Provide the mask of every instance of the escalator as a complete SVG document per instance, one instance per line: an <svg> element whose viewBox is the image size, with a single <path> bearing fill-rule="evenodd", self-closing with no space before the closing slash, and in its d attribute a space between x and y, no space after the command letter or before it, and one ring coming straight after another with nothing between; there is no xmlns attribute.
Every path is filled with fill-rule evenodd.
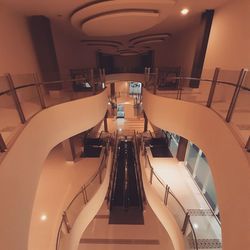
<svg viewBox="0 0 250 250"><path fill-rule="evenodd" d="M110 184L111 188L110 211L109 224L144 224L143 213L143 197L142 199L143 189L140 180L141 180L135 146L133 139L125 137L118 139L117 145L116 156L116 160L113 167L113 177Z"/></svg>

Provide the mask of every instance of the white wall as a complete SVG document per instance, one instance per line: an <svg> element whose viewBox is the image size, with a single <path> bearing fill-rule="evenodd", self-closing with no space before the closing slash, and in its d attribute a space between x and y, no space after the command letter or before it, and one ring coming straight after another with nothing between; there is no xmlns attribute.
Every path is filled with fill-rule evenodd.
<svg viewBox="0 0 250 250"><path fill-rule="evenodd" d="M218 9L216 9L214 17L207 50L204 68L213 68L216 66L226 69L230 70L234 70L239 69L243 67L250 69L250 30L249 26L250 22L250 0L241 0L239 1L231 1L227 4Z"/></svg>
<svg viewBox="0 0 250 250"><path fill-rule="evenodd" d="M7 153L1 163L0 174L0 197L1 201L0 212L0 219L2 227L0 237L1 249L24 250L28 250L28 242L29 230L33 204L37 187L42 169L43 163L51 149L56 145L67 138L86 130L96 125L105 115L107 108L107 91L103 92L95 96L85 98L57 105L42 111L31 119Z"/></svg>
<svg viewBox="0 0 250 250"><path fill-rule="evenodd" d="M150 93L144 89L143 94L143 106L149 121L160 128L168 131L173 132L186 138L199 146L205 154L209 162L215 185L220 211L222 227L223 250L248 249L250 244L249 232L250 226L249 214L250 198L250 175L249 160L245 151L234 136L228 124L223 121L215 112L201 105L157 96Z"/></svg>

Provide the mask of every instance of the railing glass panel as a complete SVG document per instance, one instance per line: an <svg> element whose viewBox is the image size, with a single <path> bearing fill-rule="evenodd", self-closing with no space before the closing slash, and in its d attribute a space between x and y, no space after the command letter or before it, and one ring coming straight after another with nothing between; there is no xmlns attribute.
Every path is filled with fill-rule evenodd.
<svg viewBox="0 0 250 250"><path fill-rule="evenodd" d="M175 196L170 189L159 176L155 173L148 157L145 149L146 149L144 144L142 147L141 155L145 155L140 159L144 161L142 161L142 165L145 169L147 177L149 182L152 186L152 188L159 197L159 201L166 205L174 217L176 221L179 226L180 230L182 230L185 238L186 249L198 249L195 232L193 228L187 212L180 202Z"/></svg>
<svg viewBox="0 0 250 250"><path fill-rule="evenodd" d="M39 98L36 87L34 86L29 86L31 87L20 88L16 90L17 95L20 102L20 104L26 120L28 120L37 113L42 110L41 104Z"/></svg>
<svg viewBox="0 0 250 250"><path fill-rule="evenodd" d="M35 73L19 74L7 74L4 76L0 76L0 133L5 144L8 144L15 135L20 127L21 123L24 123L37 113L43 109L57 104L94 95L100 93L105 88L104 75L100 76L97 71L93 71L93 74L88 74L92 77L90 80L82 75L59 74L58 72L52 72L42 76L48 79L56 79L52 81L41 81L41 76ZM62 80L56 80L58 79L64 79Z"/></svg>
<svg viewBox="0 0 250 250"><path fill-rule="evenodd" d="M250 77L246 70L226 70L218 68L214 70L208 69L204 69L201 78L193 78L182 75L178 77L172 77L169 79L165 79L166 82L162 82L160 74L147 72L145 74L145 86L150 92L164 97L177 99L195 103L210 107L224 120L230 123L232 131L238 136L240 142L244 147L249 139L250 127L250 112L249 108L250 104ZM179 84L171 85L175 80ZM239 88L236 86L242 86Z"/></svg>
<svg viewBox="0 0 250 250"><path fill-rule="evenodd" d="M62 219L58 230L56 246L56 250L65 249L66 242L69 235L71 229L73 225L81 211L84 207L91 199L99 188L106 173L106 168L109 152L110 154L110 144L108 139L106 146L103 149L102 157L101 155L100 160L100 165L97 172L90 179L87 183L83 185L78 193L74 197L66 209L62 216Z"/></svg>
<svg viewBox="0 0 250 250"><path fill-rule="evenodd" d="M0 100L0 133L5 143L8 144L10 141L12 137L16 132L17 128L20 124L20 120L12 94L9 91L9 87L8 80L6 76L0 76L0 93L1 91Z"/></svg>

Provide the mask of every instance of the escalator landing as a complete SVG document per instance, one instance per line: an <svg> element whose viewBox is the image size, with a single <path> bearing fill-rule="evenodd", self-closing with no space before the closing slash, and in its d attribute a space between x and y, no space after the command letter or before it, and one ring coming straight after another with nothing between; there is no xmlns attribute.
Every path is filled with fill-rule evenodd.
<svg viewBox="0 0 250 250"><path fill-rule="evenodd" d="M141 209L142 208L134 207L130 207L126 209L123 207L113 207L111 211L110 210L109 220L109 224L125 224L130 225L128 224L135 225L144 225L144 221L143 212Z"/></svg>

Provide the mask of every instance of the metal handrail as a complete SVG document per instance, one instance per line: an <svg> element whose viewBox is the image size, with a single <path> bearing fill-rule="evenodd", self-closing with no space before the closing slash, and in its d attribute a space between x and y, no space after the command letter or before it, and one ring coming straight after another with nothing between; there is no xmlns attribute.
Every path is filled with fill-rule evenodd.
<svg viewBox="0 0 250 250"><path fill-rule="evenodd" d="M143 211L144 193L143 186L142 182L140 168L141 170L140 162L138 158L138 153L136 137L135 130L134 132L133 140L134 146L135 162L134 161L135 167L135 171L136 183L137 189L141 204L141 208Z"/></svg>
<svg viewBox="0 0 250 250"><path fill-rule="evenodd" d="M110 147L109 142L108 140L107 146L106 144L105 148L109 148L108 149L106 152L104 151L104 155L103 156L100 164L97 171L96 172L87 182L87 184L82 186L80 190L72 199L69 204L64 211L64 215L79 195L83 193L81 192L86 192L87 189L90 184L93 183L93 182L99 174L101 174L103 169L105 168L105 164L102 164L106 161L107 157L106 153L109 149ZM61 230L62 226L65 221L64 220L64 216L62 216L62 217L59 228L58 229L57 237L56 242L56 250L58 250L60 239ZM87 201L87 199L85 202L86 205Z"/></svg>
<svg viewBox="0 0 250 250"><path fill-rule="evenodd" d="M34 86L37 84L42 85L46 85L59 83L76 82L74 81L86 80L86 78L76 78L78 79L68 78L70 79L63 80L47 81L35 83L27 83L21 86L14 87L16 88L14 89L18 89ZM214 79L199 78L183 76L179 76L181 77L170 77L167 79L176 80L195 80L205 82L212 82L213 80ZM217 80L217 83L219 83L234 86L234 87L237 86L235 83L227 81ZM245 90L250 91L250 87L241 86L240 88ZM0 92L0 96L2 95L10 92L10 90L7 90ZM150 73L150 75L154 75L157 73Z"/></svg>
<svg viewBox="0 0 250 250"><path fill-rule="evenodd" d="M153 175L156 177L159 182L164 188L165 189L169 186L165 184L164 184L157 175L154 171L149 159L148 154L147 156L147 152L145 152L146 158ZM178 203L182 210L185 215L185 216L190 214L186 211L186 210L182 204L173 193L172 190L171 192L169 187L169 191L168 191L170 195L174 198L177 203ZM194 236L195 249L198 250L198 244L196 234L191 221L189 220L191 219L188 219L188 223L190 224L192 232ZM142 143L144 143L143 138L142 139Z"/></svg>
<svg viewBox="0 0 250 250"><path fill-rule="evenodd" d="M84 80L86 80L86 78L79 78L75 79L71 78L72 79L60 80L52 81L48 81L33 83L27 83L20 86L17 86L13 89L20 89L28 87L36 86L37 84L42 85L47 85L59 83L67 83L65 84L72 82ZM10 93L12 91L10 90L6 90L1 92L0 91L0 96L4 94Z"/></svg>
<svg viewBox="0 0 250 250"><path fill-rule="evenodd" d="M113 192L115 189L116 178L116 174L117 168L115 167L116 165L117 160L118 144L118 131L116 131L115 144L113 155L112 168L110 176L109 191L109 207L111 210L112 206L111 207L112 202L111 201L113 197Z"/></svg>
<svg viewBox="0 0 250 250"><path fill-rule="evenodd" d="M191 77L182 76L178 77L168 77L168 79L173 80L195 80L205 82L212 82L213 80L214 79L209 79L197 78ZM217 83L219 83L232 86L236 87L238 85L232 82L227 81L217 80ZM243 86L240 87L240 88L245 90L250 91L250 88Z"/></svg>
<svg viewBox="0 0 250 250"><path fill-rule="evenodd" d="M87 189L90 184L92 184L95 179L98 175L103 169L103 165L102 167L103 162L105 159L105 154L104 154L101 161L100 165L97 171L90 179L87 183L89 184L86 184L80 188L86 189ZM72 198L72 199L68 206L66 207L65 211L66 211L70 208L72 204L78 196L82 193L82 189Z"/></svg>

